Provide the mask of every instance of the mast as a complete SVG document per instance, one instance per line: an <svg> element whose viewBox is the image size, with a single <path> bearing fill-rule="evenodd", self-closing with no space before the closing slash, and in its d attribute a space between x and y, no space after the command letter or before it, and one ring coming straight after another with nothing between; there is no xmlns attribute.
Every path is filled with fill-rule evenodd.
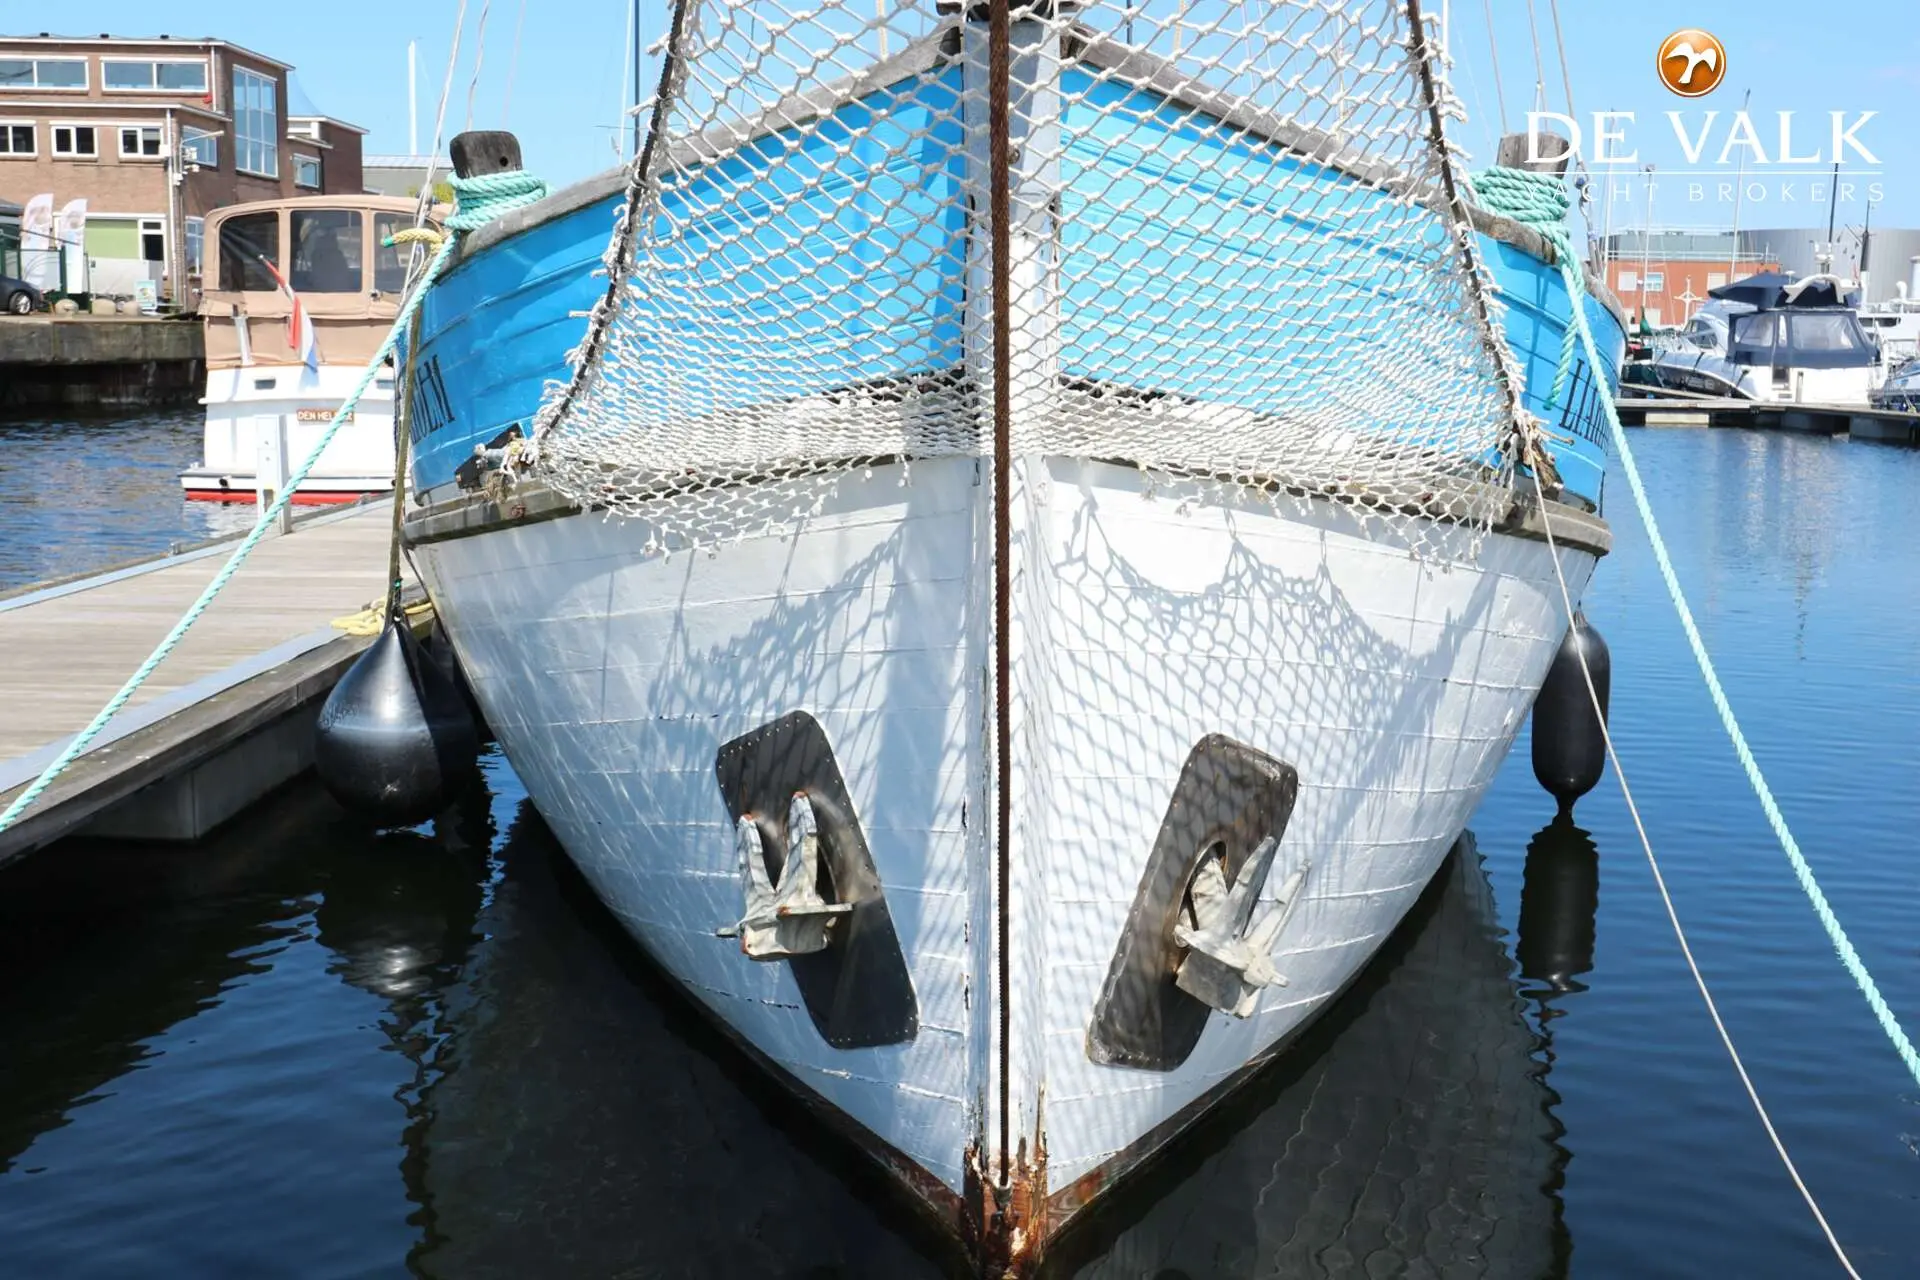
<svg viewBox="0 0 1920 1280"><path fill-rule="evenodd" d="M1870 263L1871 216L1872 200L1866 202L1860 241L1860 249L1857 267L1857 274L1860 285L1860 302L1863 307L1871 305L1868 286Z"/></svg>
<svg viewBox="0 0 1920 1280"><path fill-rule="evenodd" d="M1736 182L1736 198L1732 230L1732 241L1727 282L1731 283L1738 278L1738 260L1740 255L1739 232L1740 212L1744 186L1744 166L1746 151L1743 147ZM1749 89L1744 92L1741 114L1745 115L1752 91Z"/></svg>
<svg viewBox="0 0 1920 1280"><path fill-rule="evenodd" d="M1835 248L1834 239L1838 200L1838 190L1841 165L1837 159L1834 166L1829 202L1829 222L1822 265L1823 271L1831 273L1835 260Z"/></svg>
<svg viewBox="0 0 1920 1280"><path fill-rule="evenodd" d="M1640 281L1640 323L1643 329L1648 328L1647 309L1648 274L1650 270L1651 237L1653 233L1654 164L1647 164L1644 170L1647 187L1647 217L1642 236L1643 248Z"/></svg>

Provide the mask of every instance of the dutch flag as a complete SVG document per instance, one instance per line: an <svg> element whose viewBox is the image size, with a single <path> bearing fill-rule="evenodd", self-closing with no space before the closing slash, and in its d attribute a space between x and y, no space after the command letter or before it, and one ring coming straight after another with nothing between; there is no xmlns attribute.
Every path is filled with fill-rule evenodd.
<svg viewBox="0 0 1920 1280"><path fill-rule="evenodd" d="M300 298L281 273L267 257L260 255L260 260L290 302L291 311L288 335L289 346L295 348L301 361L310 372L318 373L320 360L315 329L305 310Z"/></svg>

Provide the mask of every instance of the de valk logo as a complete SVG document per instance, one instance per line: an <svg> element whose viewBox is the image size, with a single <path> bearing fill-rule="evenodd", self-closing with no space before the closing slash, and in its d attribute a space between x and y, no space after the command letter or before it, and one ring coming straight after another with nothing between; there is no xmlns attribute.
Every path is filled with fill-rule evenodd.
<svg viewBox="0 0 1920 1280"><path fill-rule="evenodd" d="M1657 55L1657 70L1662 83L1675 94L1685 97L1701 97L1717 88L1725 77L1727 60L1724 46L1718 38L1701 29L1690 28L1676 31L1661 42Z"/></svg>

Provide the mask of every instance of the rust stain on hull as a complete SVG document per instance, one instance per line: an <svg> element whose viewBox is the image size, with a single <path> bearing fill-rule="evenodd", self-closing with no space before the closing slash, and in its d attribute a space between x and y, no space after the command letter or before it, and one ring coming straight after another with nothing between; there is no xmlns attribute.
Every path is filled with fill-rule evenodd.
<svg viewBox="0 0 1920 1280"><path fill-rule="evenodd" d="M966 1160L964 1243L975 1260L980 1276L1003 1280L1031 1275L1050 1233L1046 1183L1046 1158L1044 1140L1037 1141L1031 1156L1024 1136L1018 1146L1009 1181L1004 1185L994 1182L984 1168L978 1145L969 1147Z"/></svg>

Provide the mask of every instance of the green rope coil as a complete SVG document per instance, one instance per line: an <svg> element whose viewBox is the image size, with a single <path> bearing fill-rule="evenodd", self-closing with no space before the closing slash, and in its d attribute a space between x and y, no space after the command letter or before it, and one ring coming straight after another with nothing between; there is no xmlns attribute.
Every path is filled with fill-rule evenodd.
<svg viewBox="0 0 1920 1280"><path fill-rule="evenodd" d="M293 497L396 347L400 335L418 311L428 291L452 257L461 233L477 229L513 208L532 203L547 194L547 184L531 174L517 172L451 179L457 205L445 224L451 233L437 247L418 283L401 308L381 344L311 450L210 583L123 686L26 789L0 815L0 832L9 828L84 751L172 651L222 591ZM392 501L401 502L404 496L396 490Z"/></svg>
<svg viewBox="0 0 1920 1280"><path fill-rule="evenodd" d="M1548 241L1564 271L1566 264L1577 259L1567 219L1571 204L1566 187L1558 176L1504 167L1495 167L1472 174L1468 181L1483 207L1531 229ZM1558 403L1570 374L1579 340L1577 328L1570 323L1565 329L1555 375L1543 408L1550 412ZM1569 300L1576 315L1582 310L1583 289L1578 294L1569 285Z"/></svg>
<svg viewBox="0 0 1920 1280"><path fill-rule="evenodd" d="M443 223L451 232L475 231L510 210L533 203L549 194L548 184L537 176L521 171L478 175L468 178L453 177L449 180L456 196L456 207Z"/></svg>
<svg viewBox="0 0 1920 1280"><path fill-rule="evenodd" d="M1593 380L1622 466L1669 595L1724 729L1796 877L1837 954L1910 1074L1920 1084L1920 1055L1892 1011L1833 910L1781 812L1739 724L1682 591L1623 428L1585 312L1586 283L1564 219L1569 206L1566 190L1558 176L1499 167L1473 175L1471 182L1485 208L1533 228L1553 244L1571 304L1572 316L1555 386L1556 394L1570 364L1573 342L1579 342L1595 375Z"/></svg>

